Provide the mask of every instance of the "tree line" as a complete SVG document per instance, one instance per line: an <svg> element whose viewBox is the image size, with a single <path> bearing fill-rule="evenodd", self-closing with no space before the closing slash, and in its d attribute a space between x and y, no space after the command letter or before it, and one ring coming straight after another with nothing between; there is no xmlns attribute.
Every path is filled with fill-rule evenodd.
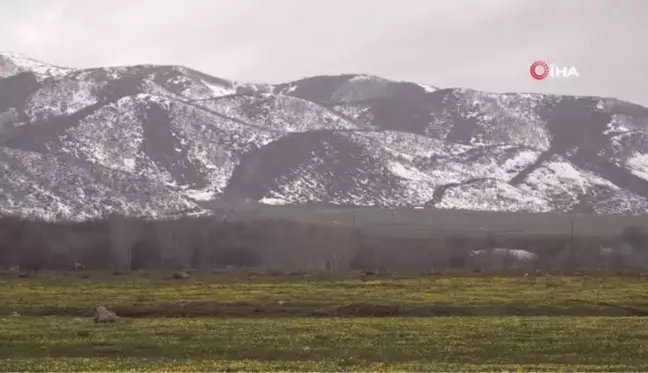
<svg viewBox="0 0 648 373"><path fill-rule="evenodd" d="M114 215L103 219L76 223L35 221L9 217L0 218L0 268L18 267L24 270L73 270L76 263L82 263L85 269L118 271L172 269L211 270L232 267L284 271L401 271L422 272L452 269L483 271L520 270L567 270L613 268L640 268L647 264L648 233L643 227L631 226L613 236L605 237L562 235L526 235L506 236L491 232L482 237L458 234L446 235L437 233L420 236L395 235L387 236L361 228L331 224L313 224L290 220L254 219L243 221L224 221L211 217L189 217L170 220L143 220ZM476 250L488 250L495 248L511 248L533 253L537 258L531 261L513 257L474 256Z"/></svg>

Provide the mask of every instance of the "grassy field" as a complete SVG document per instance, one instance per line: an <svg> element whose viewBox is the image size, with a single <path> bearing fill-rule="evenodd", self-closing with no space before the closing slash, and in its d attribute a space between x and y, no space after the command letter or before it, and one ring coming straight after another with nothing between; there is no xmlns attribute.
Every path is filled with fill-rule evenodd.
<svg viewBox="0 0 648 373"><path fill-rule="evenodd" d="M16 311L23 315L40 316L87 316L96 305L103 304L127 317L214 317L218 316L273 317L450 316L508 315L529 316L560 315L615 316L648 315L648 299L645 295L648 276L606 276L602 274L587 276L504 276L470 275L386 276L352 273L341 275L296 273L289 275L235 272L229 273L194 273L192 278L181 280L172 279L171 273L154 272L120 275L92 272L40 273L24 278L12 273L0 274L0 315Z"/></svg>
<svg viewBox="0 0 648 373"><path fill-rule="evenodd" d="M14 273L2 273L0 282L0 371L267 371L271 370L348 371L353 370L402 371L635 371L648 369L648 318L635 316L648 314L648 303L644 296L648 279L641 276L479 276L466 274L420 276L416 277L308 274L194 273L191 279L173 280L169 273L158 272L117 275L93 272L37 273L23 278ZM94 324L90 318L93 308L103 303L125 318L115 325Z"/></svg>
<svg viewBox="0 0 648 373"><path fill-rule="evenodd" d="M74 322L69 318L49 317L0 318L0 365L4 371L235 371L349 371L353 370L404 371L639 371L648 369L648 320L640 318L570 317L519 317L497 318L490 317L406 318L361 318L217 319L134 319L115 325L94 325L89 320Z"/></svg>

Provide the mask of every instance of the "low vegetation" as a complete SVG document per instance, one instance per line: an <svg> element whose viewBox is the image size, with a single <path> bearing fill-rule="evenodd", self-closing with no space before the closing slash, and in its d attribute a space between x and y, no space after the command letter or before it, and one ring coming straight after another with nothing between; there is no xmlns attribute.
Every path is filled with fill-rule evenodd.
<svg viewBox="0 0 648 373"><path fill-rule="evenodd" d="M482 317L347 319L332 318L244 319L237 318L217 319L135 319L115 324L97 324L57 317L0 318L0 356L3 371L340 371L644 371L648 369L647 320L642 318L570 317L512 317L504 318Z"/></svg>

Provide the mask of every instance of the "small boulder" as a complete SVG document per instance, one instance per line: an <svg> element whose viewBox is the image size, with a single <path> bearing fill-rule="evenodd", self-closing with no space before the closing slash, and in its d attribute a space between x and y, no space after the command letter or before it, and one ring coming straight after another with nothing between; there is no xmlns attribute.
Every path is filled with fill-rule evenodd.
<svg viewBox="0 0 648 373"><path fill-rule="evenodd" d="M109 310L104 306L98 306L96 309L94 318L94 322L97 323L113 323L119 320L120 318L113 312Z"/></svg>
<svg viewBox="0 0 648 373"><path fill-rule="evenodd" d="M174 279L186 279L191 277L189 273L185 272L175 272L173 276Z"/></svg>

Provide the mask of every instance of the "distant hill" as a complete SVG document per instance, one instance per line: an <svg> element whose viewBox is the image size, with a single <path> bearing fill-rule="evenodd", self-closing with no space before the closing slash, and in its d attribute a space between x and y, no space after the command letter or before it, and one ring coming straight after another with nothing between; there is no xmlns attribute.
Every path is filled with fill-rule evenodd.
<svg viewBox="0 0 648 373"><path fill-rule="evenodd" d="M394 81L367 75L318 76L278 85L241 83L211 76L182 66L145 65L83 69L61 68L10 53L0 54L0 213L51 219L86 219L114 212L151 217L208 213L204 202L220 198L275 204L310 203L362 206L414 206L491 211L607 213L639 214L648 212L648 108L611 98L563 96L522 93L497 94L461 88L439 89L429 85Z"/></svg>

